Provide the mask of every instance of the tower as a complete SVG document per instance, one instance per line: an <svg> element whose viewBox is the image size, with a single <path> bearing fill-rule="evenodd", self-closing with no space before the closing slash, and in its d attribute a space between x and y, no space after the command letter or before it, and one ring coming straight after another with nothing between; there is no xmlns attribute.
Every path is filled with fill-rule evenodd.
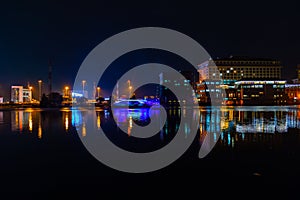
<svg viewBox="0 0 300 200"><path fill-rule="evenodd" d="M50 59L49 61L49 65L48 68L49 66L48 76L48 80L49 90L49 94L53 93L52 92L52 63Z"/></svg>
<svg viewBox="0 0 300 200"><path fill-rule="evenodd" d="M39 92L38 91L39 95L39 101L41 101L42 97L42 80L38 80L38 84Z"/></svg>

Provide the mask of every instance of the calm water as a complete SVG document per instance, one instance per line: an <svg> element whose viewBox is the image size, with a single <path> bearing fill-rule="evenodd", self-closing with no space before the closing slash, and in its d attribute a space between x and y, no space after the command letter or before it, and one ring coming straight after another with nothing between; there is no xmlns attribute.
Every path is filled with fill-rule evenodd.
<svg viewBox="0 0 300 200"><path fill-rule="evenodd" d="M136 190L144 192L152 191L154 196L159 192L166 193L170 192L191 195L195 192L208 195L213 194L217 191L222 191L221 196L230 195L238 191L253 194L260 192L270 195L275 190L279 191L288 196L292 196L300 185L300 107L295 106L267 107L250 107L223 107L217 110L206 107L201 107L198 134L189 150L176 162L164 169L152 173L142 174L129 174L116 171L105 166L92 157L83 146L79 136L88 137L86 122L92 122L95 129L103 128L108 138L117 145L125 149L136 152L146 152L161 148L169 143L174 136L179 126L180 116L185 117L187 112L192 111L173 109L167 110L168 120L161 130L154 136L148 139L138 139L130 135L137 125L145 126L150 123L149 115L153 118L159 119L160 115L159 110L149 113L147 109L128 110L124 109L115 110L115 122L110 111L102 110L93 111L72 109L50 110L28 109L22 110L0 111L0 154L1 158L0 173L0 189L1 193L23 197L28 196L33 196L37 193L55 197L59 194L68 197L81 197L100 195L114 195L118 191L130 195ZM216 138L215 132L221 132L221 136L212 152L205 158L200 160L197 156L204 137L209 134ZM185 134L189 135L190 123L184 123Z"/></svg>

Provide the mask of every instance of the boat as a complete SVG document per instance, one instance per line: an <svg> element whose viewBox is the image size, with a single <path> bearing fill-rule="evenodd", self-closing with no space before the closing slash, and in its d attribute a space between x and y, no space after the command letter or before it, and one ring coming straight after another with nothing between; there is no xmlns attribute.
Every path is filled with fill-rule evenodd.
<svg viewBox="0 0 300 200"><path fill-rule="evenodd" d="M113 107L117 107L130 108L147 108L151 107L151 105L147 100L141 99L119 99L117 100L113 103Z"/></svg>

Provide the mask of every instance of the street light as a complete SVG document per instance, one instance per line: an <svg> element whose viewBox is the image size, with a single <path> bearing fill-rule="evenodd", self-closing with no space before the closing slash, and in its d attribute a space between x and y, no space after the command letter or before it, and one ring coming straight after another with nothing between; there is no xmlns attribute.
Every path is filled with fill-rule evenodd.
<svg viewBox="0 0 300 200"><path fill-rule="evenodd" d="M99 87L97 87L97 93L98 99L100 96L100 92L101 88Z"/></svg>
<svg viewBox="0 0 300 200"><path fill-rule="evenodd" d="M33 87L31 86L29 86L29 97L30 103L32 100L32 91Z"/></svg>
<svg viewBox="0 0 300 200"><path fill-rule="evenodd" d="M65 96L68 97L69 97L69 96L68 92L69 88L67 85L65 88Z"/></svg>
<svg viewBox="0 0 300 200"><path fill-rule="evenodd" d="M131 97L132 89L134 87L130 86L129 87L129 99Z"/></svg>
<svg viewBox="0 0 300 200"><path fill-rule="evenodd" d="M85 88L86 80L82 80L82 84L83 92L83 96L85 96Z"/></svg>
<svg viewBox="0 0 300 200"><path fill-rule="evenodd" d="M129 94L129 99L131 97L131 93L132 89L131 82L130 80L126 81L128 82Z"/></svg>
<svg viewBox="0 0 300 200"><path fill-rule="evenodd" d="M39 101L41 101L42 97L42 80L38 80L39 90Z"/></svg>

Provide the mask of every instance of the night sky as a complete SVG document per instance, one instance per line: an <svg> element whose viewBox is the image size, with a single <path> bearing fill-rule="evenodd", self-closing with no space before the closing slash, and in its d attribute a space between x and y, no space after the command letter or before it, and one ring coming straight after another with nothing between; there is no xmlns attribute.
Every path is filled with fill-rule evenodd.
<svg viewBox="0 0 300 200"><path fill-rule="evenodd" d="M186 1L125 1L112 3L108 1L82 1L78 3L74 1L49 1L25 2L21 1L18 3L8 2L0 4L0 64L1 68L0 79L0 96L8 97L9 88L11 84L20 84L25 85L29 82L36 86L38 78L47 83L48 62L51 58L53 65L53 74L54 90L59 91L65 85L72 85L77 71L87 54L104 39L125 30L139 27L154 26L169 28L179 31L193 38L201 44L213 58L234 55L242 55L279 59L284 64L283 77L288 79L296 77L296 66L300 61L299 51L300 41L300 13L297 5L285 1L266 3L259 1L239 1L235 2L223 1L200 1L193 3ZM171 65L178 65L184 63L178 62L169 55L158 52L143 52L123 57L114 64L114 70L117 78L118 73L125 72L128 67L148 62L159 62ZM109 88L109 80L106 80L102 88Z"/></svg>

